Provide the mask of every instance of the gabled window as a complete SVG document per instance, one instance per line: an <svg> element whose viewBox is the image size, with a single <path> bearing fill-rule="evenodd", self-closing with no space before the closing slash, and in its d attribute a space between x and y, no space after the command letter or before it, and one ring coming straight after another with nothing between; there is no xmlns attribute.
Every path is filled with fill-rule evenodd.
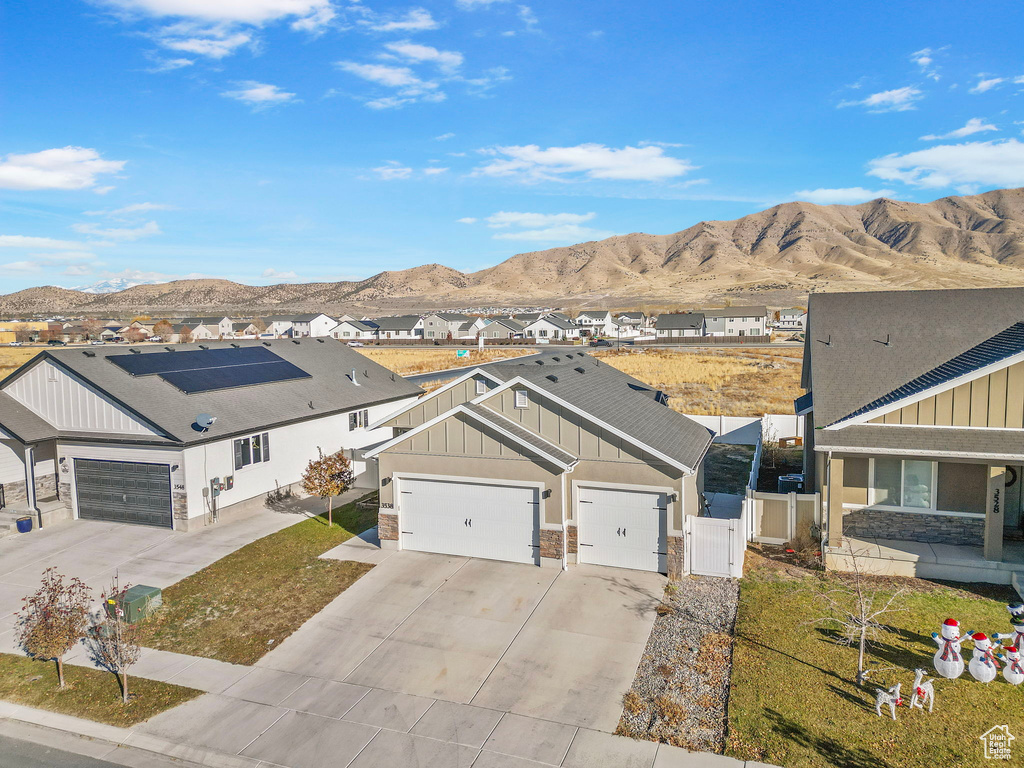
<svg viewBox="0 0 1024 768"><path fill-rule="evenodd" d="M476 379L475 384L475 390L477 395L487 394L488 389L487 382L483 379Z"/></svg>
<svg viewBox="0 0 1024 768"><path fill-rule="evenodd" d="M515 390L514 399L514 407L518 409L524 409L528 407L529 403L529 394L527 390L523 389Z"/></svg>

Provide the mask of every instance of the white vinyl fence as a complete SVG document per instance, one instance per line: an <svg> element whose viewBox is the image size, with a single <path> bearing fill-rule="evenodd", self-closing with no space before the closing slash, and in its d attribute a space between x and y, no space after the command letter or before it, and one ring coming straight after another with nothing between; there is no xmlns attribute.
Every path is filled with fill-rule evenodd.
<svg viewBox="0 0 1024 768"><path fill-rule="evenodd" d="M685 524L684 571L691 574L730 578L738 578L742 576L746 543L746 519L724 519L704 517L686 516Z"/></svg>
<svg viewBox="0 0 1024 768"><path fill-rule="evenodd" d="M795 536L812 524L821 526L821 503L820 494L804 494L792 493L784 494L760 492L750 489L743 503L742 518L746 524L746 540L760 543L781 544L792 541Z"/></svg>
<svg viewBox="0 0 1024 768"><path fill-rule="evenodd" d="M731 444L757 445L763 430L773 429L778 439L803 438L804 417L791 414L767 414L761 417L744 417L688 415L689 418L716 432L715 442Z"/></svg>

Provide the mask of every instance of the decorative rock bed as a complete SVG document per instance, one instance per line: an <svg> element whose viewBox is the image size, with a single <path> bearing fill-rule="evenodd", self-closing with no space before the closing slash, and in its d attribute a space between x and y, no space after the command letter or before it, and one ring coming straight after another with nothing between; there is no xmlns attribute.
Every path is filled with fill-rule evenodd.
<svg viewBox="0 0 1024 768"><path fill-rule="evenodd" d="M727 710L731 672L733 636L739 589L737 580L709 577L689 577L669 585L630 690L623 698L623 713L616 733L636 738L662 742L696 751L723 752L727 730Z"/></svg>

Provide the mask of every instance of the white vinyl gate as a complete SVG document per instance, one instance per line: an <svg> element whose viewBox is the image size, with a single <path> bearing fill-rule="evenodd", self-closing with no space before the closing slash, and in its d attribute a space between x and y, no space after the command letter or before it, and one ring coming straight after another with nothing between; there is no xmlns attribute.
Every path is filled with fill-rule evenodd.
<svg viewBox="0 0 1024 768"><path fill-rule="evenodd" d="M685 521L685 529L684 570L690 574L723 577L741 577L746 543L745 521L741 519L722 519L706 517L686 516Z"/></svg>
<svg viewBox="0 0 1024 768"><path fill-rule="evenodd" d="M666 572L666 518L667 498L666 493L586 487L580 487L578 493L578 562L658 572Z"/></svg>
<svg viewBox="0 0 1024 768"><path fill-rule="evenodd" d="M398 478L400 542L403 549L535 564L539 555L539 490L535 487L491 484L446 480Z"/></svg>

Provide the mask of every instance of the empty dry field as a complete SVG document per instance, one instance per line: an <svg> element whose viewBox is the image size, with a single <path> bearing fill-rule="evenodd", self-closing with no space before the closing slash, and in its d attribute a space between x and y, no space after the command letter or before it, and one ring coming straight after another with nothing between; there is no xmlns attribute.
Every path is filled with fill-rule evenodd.
<svg viewBox="0 0 1024 768"><path fill-rule="evenodd" d="M594 354L624 372L664 391L670 396L670 406L679 412L697 415L758 416L768 413L793 413L793 400L801 395L800 380L802 350L798 348L774 349L702 349L698 351L655 349L638 349L601 352Z"/></svg>
<svg viewBox="0 0 1024 768"><path fill-rule="evenodd" d="M42 347L2 347L0 350L0 379L4 378L37 354L42 351Z"/></svg>
<svg viewBox="0 0 1024 768"><path fill-rule="evenodd" d="M481 364L536 353L535 349L529 348L523 349L507 348L478 350L469 346L469 357L457 358L456 347L434 348L423 349L418 348L364 347L356 349L372 360L402 375L411 375Z"/></svg>

